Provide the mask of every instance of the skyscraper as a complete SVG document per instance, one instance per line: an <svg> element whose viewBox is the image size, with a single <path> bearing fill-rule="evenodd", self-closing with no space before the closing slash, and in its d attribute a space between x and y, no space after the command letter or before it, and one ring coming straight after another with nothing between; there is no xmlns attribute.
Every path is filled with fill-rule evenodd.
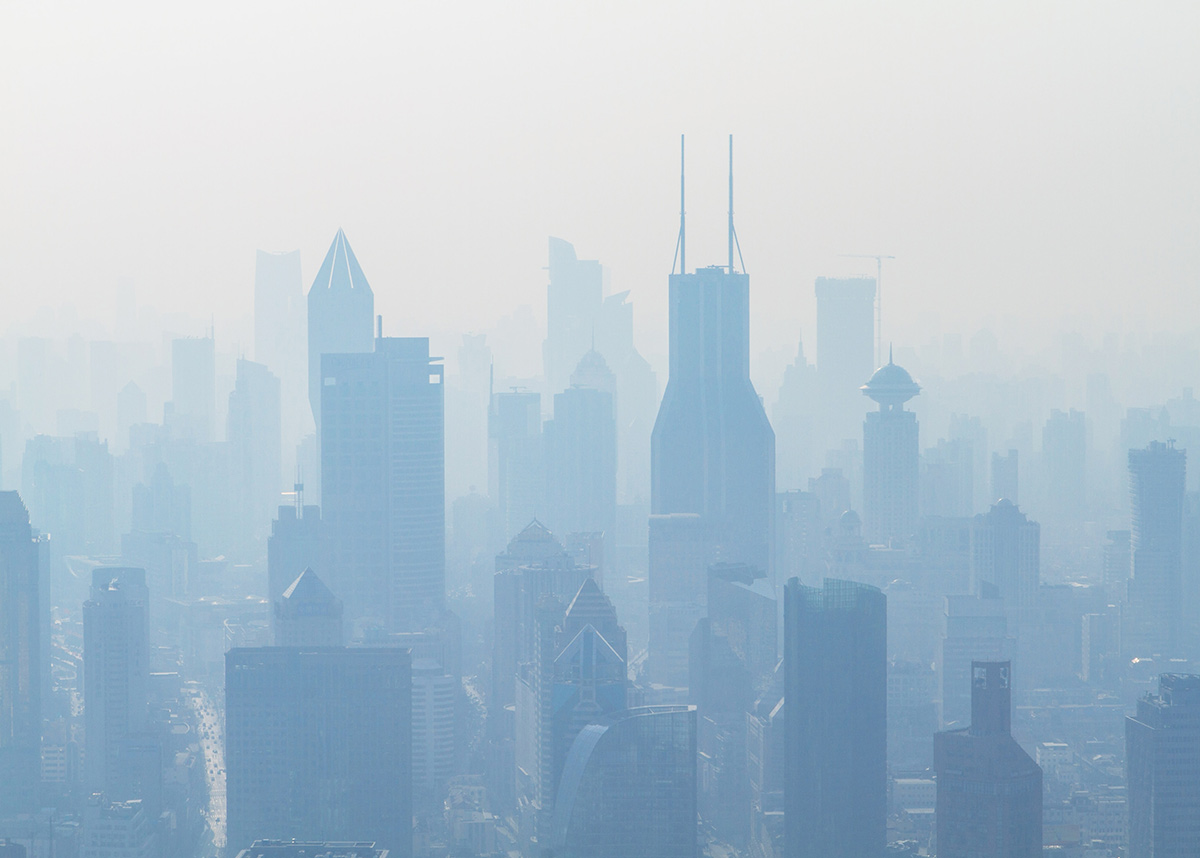
<svg viewBox="0 0 1200 858"><path fill-rule="evenodd" d="M1165 674L1160 676L1158 694L1146 694L1138 703L1136 715L1126 717L1126 759L1129 830L1128 836L1129 858L1183 858L1195 855L1200 838L1200 718L1200 675Z"/></svg>
<svg viewBox="0 0 1200 858"><path fill-rule="evenodd" d="M1005 605L993 586L986 584L984 596L954 595L945 597L944 623L938 659L939 695L941 706L940 720L943 728L959 728L969 723L971 666L974 661L993 661L1011 658L1014 647Z"/></svg>
<svg viewBox="0 0 1200 858"><path fill-rule="evenodd" d="M617 467L617 443L614 401L611 392L574 383L570 388L554 395L554 418L546 422L543 429L546 447L546 482L547 492L546 515L548 526L557 533L602 533L609 557L615 548ZM599 363L603 366L603 358L592 351Z"/></svg>
<svg viewBox="0 0 1200 858"><path fill-rule="evenodd" d="M1084 413L1074 409L1064 412L1054 408L1042 430L1042 476L1044 480L1044 498L1047 515L1068 520L1079 520L1084 512L1087 496L1086 474L1087 456L1087 425Z"/></svg>
<svg viewBox="0 0 1200 858"><path fill-rule="evenodd" d="M119 798L125 774L121 769L122 745L144 730L148 721L149 685L148 594L144 569L99 567L93 570L90 597L83 607L84 637L84 718L86 739L85 784L89 791L104 791Z"/></svg>
<svg viewBox="0 0 1200 858"><path fill-rule="evenodd" d="M282 372L293 362L296 343L304 337L303 294L300 251L272 252L257 250L256 255L254 296L255 360L278 373Z"/></svg>
<svg viewBox="0 0 1200 858"><path fill-rule="evenodd" d="M1180 624L1182 536L1186 461L1186 452L1170 443L1152 442L1145 450L1129 450L1129 465L1132 514L1131 542L1133 573L1128 585L1128 608L1122 628L1122 651L1129 657L1159 655L1170 657L1178 654Z"/></svg>
<svg viewBox="0 0 1200 858"><path fill-rule="evenodd" d="M875 368L874 307L876 292L876 279L865 277L843 278L818 277L815 286L817 305L817 338L816 367L823 405L823 441L828 448L856 434L856 426L863 413L861 401L854 393Z"/></svg>
<svg viewBox="0 0 1200 858"><path fill-rule="evenodd" d="M503 540L512 539L531 521L543 513L545 505L545 449L542 430L540 393L521 390L513 390L491 394L488 415L488 448L489 494L496 506L496 513Z"/></svg>
<svg viewBox="0 0 1200 858"><path fill-rule="evenodd" d="M263 364L240 359L236 363L236 386L229 396L226 437L231 449L233 485L231 495L234 522L237 529L236 546L243 559L252 561L261 559L268 523L283 490L281 468L281 381Z"/></svg>
<svg viewBox="0 0 1200 858"><path fill-rule="evenodd" d="M789 858L859 858L883 854L886 838L887 787L886 776L887 651L886 640L886 596L876 588L852 582L826 579L823 588L806 587L793 577L785 587L784 696L787 703L785 722L785 855Z"/></svg>
<svg viewBox="0 0 1200 858"><path fill-rule="evenodd" d="M442 608L445 595L444 409L443 368L429 353L428 338L378 338L374 353L325 355L322 360L322 463L324 520L331 539L330 567L324 574L330 586L344 600L349 621L368 619L394 631L419 629Z"/></svg>
<svg viewBox="0 0 1200 858"><path fill-rule="evenodd" d="M603 269L597 260L579 260L572 244L559 238L549 237L549 284L547 288L547 337L543 346L544 373L550 390L557 392L567 387L570 375L587 349L587 343L594 338L603 300Z"/></svg>
<svg viewBox="0 0 1200 858"><path fill-rule="evenodd" d="M686 683L686 674L668 666L682 652L685 659L694 616L681 623L673 607L703 598L706 570L710 562L746 563L768 571L772 568L772 530L775 496L774 433L749 375L749 275L735 270L732 194L732 149L731 145L729 233L729 264L686 272L684 230L681 216L679 273L669 278L669 379L651 437L651 515L657 517L680 514L701 516L705 561L684 569L673 563L663 566L664 553L652 543L668 535L652 525L650 539L651 637L649 670L655 681L678 685Z"/></svg>
<svg viewBox="0 0 1200 858"><path fill-rule="evenodd" d="M273 521L267 547L267 599L272 605L301 573L309 567L323 574L327 569L327 553L329 548L319 506L303 504L303 499L301 495L294 506L278 506L277 518Z"/></svg>
<svg viewBox="0 0 1200 858"><path fill-rule="evenodd" d="M289 647L317 647L340 646L344 643L343 604L310 568L306 568L273 603L274 629L274 646Z"/></svg>
<svg viewBox="0 0 1200 858"><path fill-rule="evenodd" d="M935 734L934 751L937 780L937 841L939 858L1037 858L1042 855L1042 770L1011 736L1011 672L1009 662L976 662L972 664L971 727Z"/></svg>
<svg viewBox="0 0 1200 858"><path fill-rule="evenodd" d="M49 671L49 665L43 663L43 635L48 636L48 606L41 605L38 546L29 523L29 515L17 492L0 492L0 816L34 809L38 776L42 718L42 699L43 671Z"/></svg>
<svg viewBox="0 0 1200 858"><path fill-rule="evenodd" d="M321 398L323 383L321 357L325 354L342 354L372 352L373 346L374 309L373 292L343 232L339 228L308 294L307 300L308 320L308 383L309 399L319 435L322 423Z"/></svg>
<svg viewBox="0 0 1200 858"><path fill-rule="evenodd" d="M1024 626L1032 620L1031 614L1040 581L1040 524L1030 520L1010 501L1002 500L992 506L988 513L975 516L971 529L971 566L974 591L981 594L985 585L993 585L1005 605L1011 630L1021 639Z"/></svg>
<svg viewBox="0 0 1200 858"><path fill-rule="evenodd" d="M226 653L226 738L228 841L230 850L245 848L257 839L374 840L398 857L412 853L412 678L409 652L401 648L237 648Z"/></svg>
<svg viewBox="0 0 1200 858"><path fill-rule="evenodd" d="M696 776L696 708L687 706L648 706L618 712L583 728L573 743L565 763L554 814L552 843L555 854L568 858L693 858L697 855Z"/></svg>
<svg viewBox="0 0 1200 858"><path fill-rule="evenodd" d="M910 540L917 531L920 457L916 414L904 410L904 403L919 393L920 388L906 371L893 363L889 353L889 363L875 372L862 388L864 394L879 404L879 411L868 413L863 427L864 527L866 539L873 544L892 545Z"/></svg>

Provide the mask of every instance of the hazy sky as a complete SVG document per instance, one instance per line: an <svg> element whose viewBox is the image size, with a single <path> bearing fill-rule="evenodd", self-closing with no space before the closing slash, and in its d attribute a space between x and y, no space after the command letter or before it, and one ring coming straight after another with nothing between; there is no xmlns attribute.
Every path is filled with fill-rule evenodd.
<svg viewBox="0 0 1200 858"><path fill-rule="evenodd" d="M935 319L946 329L1027 313L1052 320L1082 312L1105 322L1128 312L1167 328L1196 326L1200 263L1200 3L842 3L292 3L98 4L0 4L0 246L7 319L20 319L39 304L77 302L79 313L111 315L118 283L132 283L140 301L222 320L250 312L255 249L301 249L307 287L338 226L346 228L392 333L486 328L521 303L544 315L546 237L557 234L612 268L612 288L633 290L641 337L665 336L665 293L678 224L678 134L689 135L689 264L724 261L726 133L735 133L738 231L751 280L756 346L793 350L798 330L813 331L813 277L871 269L837 254L881 251L898 257L885 274L885 339L927 339Z"/></svg>

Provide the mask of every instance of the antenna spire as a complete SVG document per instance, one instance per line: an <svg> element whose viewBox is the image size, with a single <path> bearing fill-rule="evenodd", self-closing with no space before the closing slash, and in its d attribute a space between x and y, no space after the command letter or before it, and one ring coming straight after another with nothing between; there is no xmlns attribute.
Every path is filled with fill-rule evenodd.
<svg viewBox="0 0 1200 858"><path fill-rule="evenodd" d="M679 264L679 273L686 273L686 242L685 219L685 174L684 170L685 164L685 138L681 133L681 162L680 185L680 228L677 241L676 260ZM675 264L673 260L672 273L675 273Z"/></svg>
<svg viewBox="0 0 1200 858"><path fill-rule="evenodd" d="M728 223L728 271L731 275L734 271L734 238L733 205L733 135L729 134L729 176L728 180L729 188Z"/></svg>

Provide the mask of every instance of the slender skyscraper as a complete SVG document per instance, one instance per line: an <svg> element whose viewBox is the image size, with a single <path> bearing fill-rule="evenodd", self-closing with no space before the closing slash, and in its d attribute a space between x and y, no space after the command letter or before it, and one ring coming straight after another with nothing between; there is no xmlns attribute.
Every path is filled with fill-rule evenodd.
<svg viewBox="0 0 1200 858"><path fill-rule="evenodd" d="M236 367L236 388L230 393L226 436L230 446L233 479L232 492L233 520L237 529L237 550L246 561L261 559L268 526L282 490L281 457L281 381L264 364L238 359Z"/></svg>
<svg viewBox="0 0 1200 858"><path fill-rule="evenodd" d="M1122 630L1122 651L1131 657L1158 655L1170 657L1178 654L1180 620L1183 507L1185 484L1186 452L1168 443L1152 442L1146 449L1129 451L1129 466L1132 507L1132 554L1133 574L1128 586L1128 608Z"/></svg>
<svg viewBox="0 0 1200 858"><path fill-rule="evenodd" d="M915 414L904 410L904 403L919 393L920 388L903 368L894 364L889 353L889 363L877 370L862 388L864 394L879 404L879 411L868 413L863 428L864 524L865 536L869 543L890 545L910 540L916 532L918 519L919 467L918 423Z"/></svg>
<svg viewBox="0 0 1200 858"><path fill-rule="evenodd" d="M363 354L326 354L322 361L322 458L324 521L333 543L325 580L345 602L347 619L375 621L392 630L420 630L442 609L445 593L444 409L443 366L429 354L428 338L378 338L374 352Z"/></svg>
<svg viewBox="0 0 1200 858"><path fill-rule="evenodd" d="M1128 780L1129 858L1183 858L1195 855L1200 839L1200 734L1200 675L1163 674L1159 678L1159 693L1145 695L1138 703L1136 715L1126 717L1126 768Z"/></svg>
<svg viewBox="0 0 1200 858"><path fill-rule="evenodd" d="M172 343L172 396L170 420L180 435L190 437L199 442L211 442L216 440L215 429L216 398L215 389L215 348L212 333L205 337L175 339Z"/></svg>
<svg viewBox="0 0 1200 858"><path fill-rule="evenodd" d="M83 606L84 634L84 704L86 747L85 784L88 790L118 794L125 774L121 769L122 745L145 729L148 717L149 689L148 593L143 569L99 567L93 570L90 599Z"/></svg>
<svg viewBox="0 0 1200 858"><path fill-rule="evenodd" d="M543 513L545 502L545 447L542 430L540 393L521 390L513 390L491 394L488 415L488 438L489 495L495 503L499 526L505 540L514 538L534 519Z"/></svg>
<svg viewBox="0 0 1200 858"><path fill-rule="evenodd" d="M749 375L749 276L734 269L735 233L733 227L731 138L729 236L729 264L686 272L684 223L681 211L679 274L672 274L669 283L669 379L651 437L651 512L653 516L699 515L705 542L702 561L683 568L678 564L662 565L666 553L652 543L670 536L661 528L651 527L649 583L651 604L650 671L656 681L679 686L686 682L686 670L667 669L666 664L688 649L688 636L702 613L708 563L718 560L771 569L774 502L774 433Z"/></svg>
<svg viewBox="0 0 1200 858"><path fill-rule="evenodd" d="M875 367L874 334L875 279L866 277L844 278L818 277L815 286L817 305L817 374L823 407L820 427L822 439L827 447L838 446L842 440L856 435L856 425L863 414L863 407L855 392Z"/></svg>
<svg viewBox="0 0 1200 858"><path fill-rule="evenodd" d="M50 668L43 663L42 633L49 614L40 607L38 546L29 523L29 515L17 492L0 492L0 816L35 809L38 777L42 714L41 701L42 671Z"/></svg>
<svg viewBox="0 0 1200 858"><path fill-rule="evenodd" d="M556 392L567 388L570 375L587 349L589 340L594 338L603 300L603 272L601 264L595 260L579 260L572 244L552 236L549 240L549 284L547 288L547 338L543 347L544 373L551 391Z"/></svg>
<svg viewBox="0 0 1200 858"><path fill-rule="evenodd" d="M1032 613L1040 582L1040 523L1028 519L1011 501L1003 500L993 505L988 513L975 516L971 528L971 560L973 587L976 594L982 595L990 585L1003 600L1009 621L1009 630L1015 633L1019 641L1024 636L1026 644L1030 643L1028 624L1033 621Z"/></svg>
<svg viewBox="0 0 1200 858"><path fill-rule="evenodd" d="M784 766L785 855L789 858L859 858L882 855L886 840L887 789L886 772L886 723L887 695L886 596L876 588L852 582L826 579L823 589L804 586L794 577L785 588L784 696L786 701Z"/></svg>
<svg viewBox="0 0 1200 858"><path fill-rule="evenodd" d="M937 842L939 858L1039 858L1042 854L1042 770L1011 736L1011 674L1009 662L976 662L972 663L970 728L935 734L934 752L937 777Z"/></svg>
<svg viewBox="0 0 1200 858"><path fill-rule="evenodd" d="M343 232L339 229L308 294L308 324L309 398L319 435L321 424L321 393L322 389L321 358L322 354L341 354L371 352L373 348L374 304L372 290Z"/></svg>

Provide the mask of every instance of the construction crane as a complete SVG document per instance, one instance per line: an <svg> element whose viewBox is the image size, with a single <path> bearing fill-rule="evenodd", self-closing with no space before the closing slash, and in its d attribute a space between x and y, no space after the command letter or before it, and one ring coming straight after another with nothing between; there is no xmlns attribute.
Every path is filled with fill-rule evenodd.
<svg viewBox="0 0 1200 858"><path fill-rule="evenodd" d="M882 260L887 259L895 259L893 255L871 254L839 254L842 258L874 259L877 263L876 293L875 300L876 318L875 322L876 336L876 352L875 361L877 367L882 366L881 308L882 278Z"/></svg>

